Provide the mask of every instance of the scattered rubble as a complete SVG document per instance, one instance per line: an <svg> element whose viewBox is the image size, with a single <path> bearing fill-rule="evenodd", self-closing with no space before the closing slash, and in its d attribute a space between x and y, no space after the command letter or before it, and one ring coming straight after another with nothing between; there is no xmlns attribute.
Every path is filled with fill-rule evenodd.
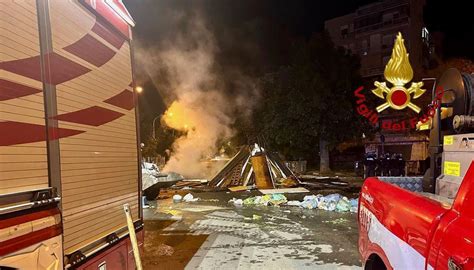
<svg viewBox="0 0 474 270"><path fill-rule="evenodd" d="M182 196L178 194L173 195L172 200L173 198L173 202L178 203L182 201L185 202L195 202L199 200L199 198L195 198L191 193L188 193L184 196Z"/></svg>
<svg viewBox="0 0 474 270"><path fill-rule="evenodd" d="M348 220L343 218L337 218L339 219L331 220L322 221L323 223L338 224L343 224L348 222Z"/></svg>
<svg viewBox="0 0 474 270"><path fill-rule="evenodd" d="M172 256L174 252L174 248L168 245L164 244L160 244L157 249L157 254L160 256Z"/></svg>
<svg viewBox="0 0 474 270"><path fill-rule="evenodd" d="M300 206L301 204L301 202L296 200L291 200L293 201L288 201L287 204L289 206Z"/></svg>
<svg viewBox="0 0 474 270"><path fill-rule="evenodd" d="M259 189L259 191L263 194L273 194L298 193L309 193L309 190L303 187L297 187L295 188L286 188L268 189Z"/></svg>
<svg viewBox="0 0 474 270"><path fill-rule="evenodd" d="M254 206L252 205L261 206L278 206L282 205L289 206L295 206L307 209L319 209L328 211L345 212L357 212L358 203L358 199L349 199L346 197L336 193L325 196L320 194L316 195L308 195L304 197L303 201L292 200L288 201L286 197L282 194L269 194L261 196L255 196L244 199L245 200L233 198L228 201L236 206Z"/></svg>
<svg viewBox="0 0 474 270"><path fill-rule="evenodd" d="M233 199L229 200L229 203L231 203L235 205L236 206L242 206L243 204L243 200L241 199L231 198Z"/></svg>
<svg viewBox="0 0 474 270"><path fill-rule="evenodd" d="M321 245L316 245L316 248L319 249L320 253L325 253L329 254L333 252L332 246L331 245L323 244L319 244Z"/></svg>
<svg viewBox="0 0 474 270"><path fill-rule="evenodd" d="M260 196L250 197L244 200L243 203L245 205L260 205L265 206L270 205L277 206L287 202L287 198L282 194L266 194L268 195Z"/></svg>
<svg viewBox="0 0 474 270"><path fill-rule="evenodd" d="M233 187L229 187L228 189L233 192L244 191L250 190L254 188L251 186L235 186Z"/></svg>
<svg viewBox="0 0 474 270"><path fill-rule="evenodd" d="M186 194L183 198L183 201L186 202L194 202L199 200L199 198L194 198L194 196L190 193Z"/></svg>
<svg viewBox="0 0 474 270"><path fill-rule="evenodd" d="M305 196L302 202L298 205L303 208L310 209L320 209L328 211L347 212L357 212L358 199L352 199L350 200L346 197L336 193L337 194L331 194L326 196L320 195L322 194ZM292 205L297 205L297 203L293 201Z"/></svg>
<svg viewBox="0 0 474 270"><path fill-rule="evenodd" d="M181 175L173 172L165 173L160 172L158 168L155 164L151 163L143 162L141 170L142 174L142 190L145 197L149 200L155 200L158 196L161 189L170 187L174 185L185 178Z"/></svg>
<svg viewBox="0 0 474 270"><path fill-rule="evenodd" d="M209 181L208 185L211 187L228 188L233 187L238 187L236 191L246 190L242 187L253 186L260 188L293 187L299 186L300 182L293 172L288 168L280 158L278 154L267 150L257 144L242 147L238 153Z"/></svg>
<svg viewBox="0 0 474 270"><path fill-rule="evenodd" d="M182 196L178 194L174 194L176 195L173 195L173 202L175 202L176 203L181 201L182 200Z"/></svg>

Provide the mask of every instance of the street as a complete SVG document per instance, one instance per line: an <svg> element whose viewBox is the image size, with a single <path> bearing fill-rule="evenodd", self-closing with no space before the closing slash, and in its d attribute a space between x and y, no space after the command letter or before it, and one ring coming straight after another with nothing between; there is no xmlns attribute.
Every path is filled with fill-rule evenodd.
<svg viewBox="0 0 474 270"><path fill-rule="evenodd" d="M193 194L201 199L196 202L187 203L183 202L173 203L172 199L159 200L156 208L144 209L145 227L145 242L143 258L144 269L345 269L360 269L361 265L357 249L357 232L356 213L340 213L314 209L304 209L288 206L277 207L271 206L245 206L237 207L227 202L236 194L245 197L251 196L250 192L240 193L213 192Z"/></svg>
<svg viewBox="0 0 474 270"><path fill-rule="evenodd" d="M474 69L472 10L456 3L431 0L296 1L246 0L233 1L97 0L1 0L0 41L0 269L68 270L203 270L398 269L474 269Z"/></svg>

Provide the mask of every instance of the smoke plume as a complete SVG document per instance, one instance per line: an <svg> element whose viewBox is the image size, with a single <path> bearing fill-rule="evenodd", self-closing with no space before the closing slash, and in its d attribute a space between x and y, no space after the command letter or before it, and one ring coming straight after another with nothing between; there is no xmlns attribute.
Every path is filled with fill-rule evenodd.
<svg viewBox="0 0 474 270"><path fill-rule="evenodd" d="M218 153L217 142L233 137L235 131L231 127L235 120L235 116L249 114L258 95L257 89L254 82L236 70L226 74L232 74L232 89L228 89L229 81L228 76L223 76L216 59L219 50L212 32L207 28L203 19L199 16L186 16L180 15L175 18L178 31L156 47L143 47L139 45L136 51L138 61L140 66L148 73L163 96L168 107L161 119L163 123L172 128L183 132L184 135L176 140L172 147L172 155L162 171L172 171L182 174L187 177L209 177L206 173L206 166L203 160Z"/></svg>

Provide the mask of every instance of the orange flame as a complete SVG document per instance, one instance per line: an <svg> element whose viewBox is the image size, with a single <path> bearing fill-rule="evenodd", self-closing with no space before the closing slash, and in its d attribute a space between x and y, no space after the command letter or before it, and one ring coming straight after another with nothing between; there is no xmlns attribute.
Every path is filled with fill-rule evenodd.
<svg viewBox="0 0 474 270"><path fill-rule="evenodd" d="M195 127L198 120L195 112L187 106L177 101L174 101L164 114L162 119L166 125L177 130L183 131L187 131Z"/></svg>

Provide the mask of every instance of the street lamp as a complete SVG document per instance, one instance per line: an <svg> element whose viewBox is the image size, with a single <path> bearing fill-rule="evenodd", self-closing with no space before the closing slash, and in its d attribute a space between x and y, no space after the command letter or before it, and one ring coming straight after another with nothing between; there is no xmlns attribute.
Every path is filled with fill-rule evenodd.
<svg viewBox="0 0 474 270"><path fill-rule="evenodd" d="M143 91L143 87L140 86L136 86L135 89L135 91L139 94Z"/></svg>
<svg viewBox="0 0 474 270"><path fill-rule="evenodd" d="M155 127L155 122L161 115L161 114L157 116L153 119L153 122L152 127L153 125L152 136L155 141L156 140L156 136L155 132L156 134Z"/></svg>

